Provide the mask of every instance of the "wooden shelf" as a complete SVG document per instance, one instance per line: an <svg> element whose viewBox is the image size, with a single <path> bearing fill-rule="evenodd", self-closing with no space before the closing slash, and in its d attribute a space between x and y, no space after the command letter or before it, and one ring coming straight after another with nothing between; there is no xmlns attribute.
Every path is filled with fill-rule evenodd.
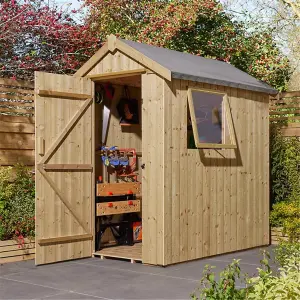
<svg viewBox="0 0 300 300"><path fill-rule="evenodd" d="M98 217L99 216L110 215L127 213L140 212L141 210L140 200L124 200L126 201L121 201L107 202L97 203L97 207L96 212Z"/></svg>
<svg viewBox="0 0 300 300"><path fill-rule="evenodd" d="M125 182L121 183L98 183L96 187L97 187L96 195L99 196L110 196L107 194L111 191L114 196L119 195L126 195L130 189L134 195L135 194L141 194L141 183L139 182Z"/></svg>
<svg viewBox="0 0 300 300"><path fill-rule="evenodd" d="M141 126L141 124L134 124L120 123L120 126L123 127L134 127Z"/></svg>

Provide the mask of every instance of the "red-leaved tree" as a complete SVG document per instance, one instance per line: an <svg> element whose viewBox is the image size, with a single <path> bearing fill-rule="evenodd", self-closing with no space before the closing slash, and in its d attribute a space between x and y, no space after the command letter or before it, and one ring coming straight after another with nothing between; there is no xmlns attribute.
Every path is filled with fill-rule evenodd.
<svg viewBox="0 0 300 300"><path fill-rule="evenodd" d="M75 21L76 11L68 12L56 7L49 7L40 0L34 1L0 0L0 76L5 77L14 77L26 79L32 79L35 70L47 71L58 73L72 73L100 47L98 41L88 29L86 25L81 25Z"/></svg>

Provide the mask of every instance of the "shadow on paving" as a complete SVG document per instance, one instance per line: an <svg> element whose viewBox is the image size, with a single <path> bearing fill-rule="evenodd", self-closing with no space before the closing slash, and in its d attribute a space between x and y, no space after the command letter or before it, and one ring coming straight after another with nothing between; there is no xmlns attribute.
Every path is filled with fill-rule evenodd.
<svg viewBox="0 0 300 300"><path fill-rule="evenodd" d="M218 273L226 267L233 259L241 259L240 263L242 272L246 272L251 276L256 275L259 262L262 258L259 248L227 254L170 266L165 268L153 266L147 266L140 264L131 264L126 261L108 259L90 258L36 267L32 261L5 264L0 266L0 299L189 299L189 295L196 289L204 267L208 264L216 266L215 272ZM261 248L267 250L272 254L273 246ZM243 283L237 282L238 286L243 287Z"/></svg>

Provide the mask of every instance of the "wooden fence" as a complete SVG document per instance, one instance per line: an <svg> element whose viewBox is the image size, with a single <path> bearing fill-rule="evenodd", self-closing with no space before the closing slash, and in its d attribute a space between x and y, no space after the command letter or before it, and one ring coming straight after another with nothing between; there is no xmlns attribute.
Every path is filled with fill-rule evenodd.
<svg viewBox="0 0 300 300"><path fill-rule="evenodd" d="M34 119L34 84L30 82L15 80L4 78L0 78L0 165L5 166L20 163L30 166L34 165L34 134L35 130Z"/></svg>
<svg viewBox="0 0 300 300"><path fill-rule="evenodd" d="M300 137L300 91L291 92L279 93L276 98L270 98L270 124L277 124L280 126L282 134L288 137L295 136Z"/></svg>
<svg viewBox="0 0 300 300"><path fill-rule="evenodd" d="M0 164L5 166L20 163L30 166L34 166L34 133L35 129L34 120L34 83L30 82L15 80L4 78L0 78ZM281 128L283 136L296 136L300 137L300 91L280 93L277 96L270 99L270 124L278 124Z"/></svg>
<svg viewBox="0 0 300 300"><path fill-rule="evenodd" d="M20 245L20 242L13 240L0 241L0 264L4 263L21 261L23 260L34 259L35 255L35 244L34 240L30 240L26 238L25 237L24 242L24 243Z"/></svg>

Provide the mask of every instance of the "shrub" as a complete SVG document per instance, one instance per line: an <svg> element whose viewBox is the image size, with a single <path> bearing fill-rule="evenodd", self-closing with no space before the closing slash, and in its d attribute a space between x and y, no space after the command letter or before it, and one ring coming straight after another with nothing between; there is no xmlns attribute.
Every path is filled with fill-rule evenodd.
<svg viewBox="0 0 300 300"><path fill-rule="evenodd" d="M283 266L279 268L279 272L278 276L274 276L269 267L267 271L262 269L258 268L259 276L249 280L249 283L252 284L247 299L254 300L268 299L273 300L281 299L282 300L296 300L300 298L300 264L299 257L293 255L283 260L284 264ZM268 265L268 261L266 259L264 264Z"/></svg>
<svg viewBox="0 0 300 300"><path fill-rule="evenodd" d="M276 260L282 268L285 265L290 257L295 257L300 263L300 243L292 243L290 242L282 241L275 249Z"/></svg>
<svg viewBox="0 0 300 300"><path fill-rule="evenodd" d="M241 275L239 263L240 260L233 260L233 262L229 265L220 273L220 278L218 282L216 279L215 273L211 271L214 267L207 265L203 272L203 276L200 281L201 286L199 289L200 294L198 299L195 293L191 295L191 299L196 300L205 299L218 300L245 299L247 291L246 289L240 289L236 287L236 279L241 278ZM246 280L246 276L244 275L244 276Z"/></svg>
<svg viewBox="0 0 300 300"><path fill-rule="evenodd" d="M295 137L283 137L280 133L280 129L274 125L271 127L270 142L270 161L271 167L270 171L271 187L271 199L274 204L282 201L296 201L300 202L300 141Z"/></svg>
<svg viewBox="0 0 300 300"><path fill-rule="evenodd" d="M25 167L18 164L15 168L7 167L0 168L0 239L4 240L18 237L21 241L25 237L30 237L34 236L35 224L34 218L35 210L35 192L34 179L30 171Z"/></svg>
<svg viewBox="0 0 300 300"><path fill-rule="evenodd" d="M283 233L287 234L289 238L289 241L297 241L300 237L300 198L299 201L283 202L277 203L273 205L273 209L270 214L270 222L271 226L276 227L283 227Z"/></svg>
<svg viewBox="0 0 300 300"><path fill-rule="evenodd" d="M13 194L13 186L11 183L12 177L11 179L12 172L12 168L10 167L4 167L0 168L0 210L4 208L5 202L6 204L7 199L11 198Z"/></svg>
<svg viewBox="0 0 300 300"><path fill-rule="evenodd" d="M212 271L213 267L209 266L205 267L201 281L200 294L199 298L194 294L191 295L191 299L196 300L200 299L221 300L229 299L238 300L242 299L255 300L267 299L272 300L293 300L300 299L300 243L282 243L275 250L277 260L281 266L278 273L273 274L269 264L270 254L264 251L263 258L260 262L262 267L258 269L258 276L250 279L245 275L241 275L239 264L239 260L235 260L220 273L220 279L218 282L215 275ZM237 278L244 278L246 282L246 288L242 289L237 289L235 282Z"/></svg>

